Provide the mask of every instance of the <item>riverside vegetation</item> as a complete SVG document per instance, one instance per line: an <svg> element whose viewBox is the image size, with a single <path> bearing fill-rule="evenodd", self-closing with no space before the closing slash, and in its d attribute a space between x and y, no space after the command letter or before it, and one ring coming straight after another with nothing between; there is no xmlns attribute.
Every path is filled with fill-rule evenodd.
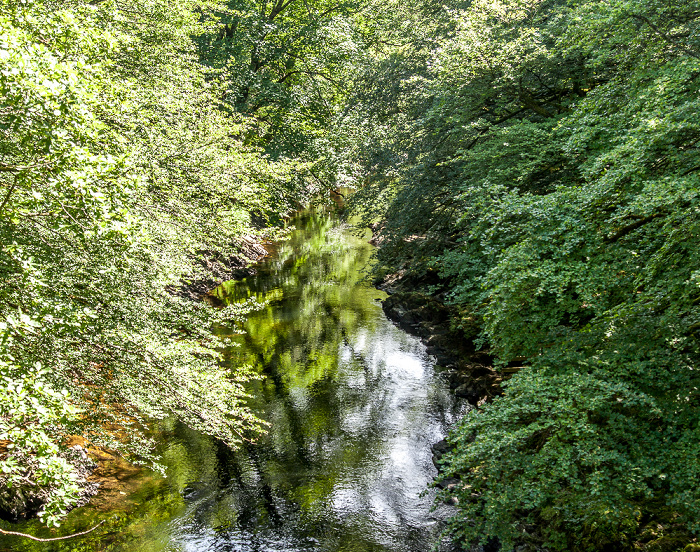
<svg viewBox="0 0 700 552"><path fill-rule="evenodd" d="M398 277L405 287L435 297L450 307L452 329L509 375L499 395L468 414L452 432L453 450L444 456L442 471L460 482L442 491L458 505L449 530L455 541L513 550L695 550L700 527L699 256L700 100L700 2L648 0L388 0L186 0L84 1L0 0L0 436L4 503L20 504L40 489L39 516L54 525L79 498L79 481L63 450L67 437L76 434L142 462L157 463L148 434L149 421L169 415L234 447L265 429L246 407L242 383L253 375L245 366L223 370L218 351L227 340L211 335L212 324L238 324L255 302L215 310L172 291L209 276L202 256L235 257L246 235L273 235L281 220L322 193L342 185L355 187L350 206L377 228L377 278Z"/></svg>

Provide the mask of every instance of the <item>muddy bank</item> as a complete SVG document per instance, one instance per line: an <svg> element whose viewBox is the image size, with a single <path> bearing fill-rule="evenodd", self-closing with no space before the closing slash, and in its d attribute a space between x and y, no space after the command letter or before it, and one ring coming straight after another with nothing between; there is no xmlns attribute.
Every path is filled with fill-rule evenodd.
<svg viewBox="0 0 700 552"><path fill-rule="evenodd" d="M74 468L78 490L78 500L69 509L79 508L89 503L98 508L108 510L123 501L124 497L134 491L140 483L138 477L143 474L143 468L130 463L111 451L90 446L83 438L75 436L65 443L65 448L59 455ZM0 519L15 522L35 518L48 500L54 488L37 484L24 486L20 489L7 487L3 482L0 476ZM28 472L27 479L32 479L32 473Z"/></svg>

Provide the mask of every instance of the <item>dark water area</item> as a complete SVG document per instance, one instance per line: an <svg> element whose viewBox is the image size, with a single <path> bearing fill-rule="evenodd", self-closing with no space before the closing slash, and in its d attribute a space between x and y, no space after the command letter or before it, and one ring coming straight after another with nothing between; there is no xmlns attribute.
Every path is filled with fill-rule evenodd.
<svg viewBox="0 0 700 552"><path fill-rule="evenodd" d="M302 215L290 223L296 227L288 239L277 246L274 254L258 266L257 275L226 283L216 290L216 296L225 303L241 303L253 297L267 305L247 317L244 334L234 336L237 346L225 351L230 366L251 365L261 378L249 384L251 409L271 425L268 435L235 452L174 422L165 423L160 434L168 478L143 474L133 489L119 492L123 499L106 511L94 505L71 513L60 533L84 529L97 520L110 518L104 529L74 541L48 545L17 543L1 550L115 550L129 552L424 552L449 549L448 543L439 544L442 522L452 511L443 504L434 510L434 491L428 487L435 475L430 446L441 439L465 409L450 392L447 384L434 370L434 362L418 339L395 327L384 315L379 302L386 296L363 278L374 250L363 236L328 212ZM32 523L18 529L31 531Z"/></svg>

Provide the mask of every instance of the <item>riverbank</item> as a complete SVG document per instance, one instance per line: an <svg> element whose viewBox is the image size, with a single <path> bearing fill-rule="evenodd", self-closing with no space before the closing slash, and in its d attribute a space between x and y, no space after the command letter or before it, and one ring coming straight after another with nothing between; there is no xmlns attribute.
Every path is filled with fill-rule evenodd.
<svg viewBox="0 0 700 552"><path fill-rule="evenodd" d="M193 260L193 264L197 266L198 277L191 281L181 280L180 284L167 287L167 291L173 295L197 301L201 301L210 292L226 281L243 279L256 273L254 265L269 255L269 242L261 236L248 235L240 238L233 248L238 250L237 253L226 255L219 251L207 250L198 251L196 256Z"/></svg>
<svg viewBox="0 0 700 552"><path fill-rule="evenodd" d="M435 357L439 370L457 396L465 399L477 409L504 392L501 386L504 381L524 368L522 360L496 370L488 350L476 350L474 341L480 331L476 323L469 324L460 313L445 303L440 297L423 292L420 284L394 274L374 284L392 294L381 304L387 316L406 332L419 337L426 346L428 353ZM629 541L616 547L606 546L605 551L619 552L635 550L649 552L700 552L700 546L683 523L678 522L678 512L660 503L645 518L634 535L630 535ZM542 521L540 526L529 524L522 540L506 552L547 552L547 548L540 545L543 540L542 531L546 522ZM457 506L456 490L464 485L459 473L439 474L434 485L446 492L445 503ZM454 445L446 439L437 442L431 447L434 465L441 473L443 457L454 450ZM505 552L497 540L491 539L485 545L466 548L463 552ZM473 494L471 500L479 500L479 495ZM457 320L461 320L461 327L457 327Z"/></svg>
<svg viewBox="0 0 700 552"><path fill-rule="evenodd" d="M397 291L382 302L382 307L387 317L405 331L420 338L426 344L428 353L436 358L438 369L449 382L450 386L458 397L466 399L472 406L477 407L501 393L501 386L504 376L492 367L492 358L488 351L477 349L474 343L478 330L477 326L454 328L455 313L443 302L436 298L418 291Z"/></svg>

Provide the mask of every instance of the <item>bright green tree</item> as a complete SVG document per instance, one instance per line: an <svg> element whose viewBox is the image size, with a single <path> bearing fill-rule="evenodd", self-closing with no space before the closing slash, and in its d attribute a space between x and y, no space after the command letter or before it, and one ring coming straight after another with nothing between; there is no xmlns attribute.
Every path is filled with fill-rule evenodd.
<svg viewBox="0 0 700 552"><path fill-rule="evenodd" d="M168 2L67 2L2 0L0 7L0 354L3 391L0 397L0 439L8 444L1 454L4 486L12 486L14 498L35 489L50 497L40 514L46 522L55 524L75 500L75 486L60 453L66 435L81 434L94 444L114 448L142 461L154 459L146 432L150 419L173 415L233 446L258 434L262 427L246 408L242 383L247 377L244 367L232 373L218 367L219 349L224 343L208 331L214 322L230 323L242 317L243 307L219 311L176 297L165 291L202 274L196 257L207 251L235 254L239 237L252 232L251 213L282 212L291 208L282 186L293 176L289 165L269 161L260 152L236 140L242 125L220 109L221 82L216 73L202 66L193 38L214 30L216 3L192 1L173 6Z"/></svg>
<svg viewBox="0 0 700 552"><path fill-rule="evenodd" d="M201 57L208 65L222 71L227 81L227 88L222 95L223 101L230 111L238 114L247 124L243 134L246 143L259 145L271 159L292 163L297 167L297 178L289 181L289 193L303 201L337 186L337 156L329 139L330 124L344 106L348 69L359 52L354 16L364 2L357 0L229 0L219 15L220 26L217 34L210 34L200 42Z"/></svg>

